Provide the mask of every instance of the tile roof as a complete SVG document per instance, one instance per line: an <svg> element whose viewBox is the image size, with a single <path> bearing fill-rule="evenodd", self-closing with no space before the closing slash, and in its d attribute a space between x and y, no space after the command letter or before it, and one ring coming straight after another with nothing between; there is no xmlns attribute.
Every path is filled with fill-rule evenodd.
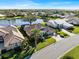
<svg viewBox="0 0 79 59"><path fill-rule="evenodd" d="M26 25L24 29L29 36L32 34L31 30L34 29L40 30L44 32L53 32L53 29L48 27L44 27L39 24L35 24L28 27Z"/></svg>
<svg viewBox="0 0 79 59"><path fill-rule="evenodd" d="M0 26L0 32L3 32L5 36L4 37L4 47L5 47L9 46L10 43L11 45L14 40L14 43L22 42L24 38L23 35L18 31L20 30L17 30L15 26L2 26L4 27Z"/></svg>

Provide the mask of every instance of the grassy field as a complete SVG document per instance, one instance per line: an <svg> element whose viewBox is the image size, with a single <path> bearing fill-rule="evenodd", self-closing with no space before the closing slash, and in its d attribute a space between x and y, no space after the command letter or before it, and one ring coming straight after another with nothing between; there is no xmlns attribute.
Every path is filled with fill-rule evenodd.
<svg viewBox="0 0 79 59"><path fill-rule="evenodd" d="M51 44L56 42L56 40L52 38L48 38L47 40L46 38L44 42L41 42L37 45L36 50L37 51Z"/></svg>
<svg viewBox="0 0 79 59"><path fill-rule="evenodd" d="M77 47L73 49L67 53L62 57L59 59L69 59L67 58L74 59L79 59L79 46L77 46Z"/></svg>

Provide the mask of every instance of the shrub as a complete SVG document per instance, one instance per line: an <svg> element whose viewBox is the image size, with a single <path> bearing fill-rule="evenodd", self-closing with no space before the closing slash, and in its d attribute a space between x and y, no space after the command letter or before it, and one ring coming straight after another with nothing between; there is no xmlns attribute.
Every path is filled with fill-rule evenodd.
<svg viewBox="0 0 79 59"><path fill-rule="evenodd" d="M75 59L73 57L69 56L64 56L63 59Z"/></svg>
<svg viewBox="0 0 79 59"><path fill-rule="evenodd" d="M6 51L8 50L5 49L1 50L1 52L2 54L8 52Z"/></svg>

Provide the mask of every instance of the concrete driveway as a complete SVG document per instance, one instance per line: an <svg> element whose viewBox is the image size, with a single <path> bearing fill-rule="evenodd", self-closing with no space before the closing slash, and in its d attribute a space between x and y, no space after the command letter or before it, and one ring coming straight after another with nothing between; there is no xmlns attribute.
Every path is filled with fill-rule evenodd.
<svg viewBox="0 0 79 59"><path fill-rule="evenodd" d="M69 49L78 45L79 43L79 35L77 35L67 38L64 39L60 41L55 44L53 44L49 46L44 48L37 52L32 55L30 59L57 59L59 56L64 54L64 52L65 52Z"/></svg>

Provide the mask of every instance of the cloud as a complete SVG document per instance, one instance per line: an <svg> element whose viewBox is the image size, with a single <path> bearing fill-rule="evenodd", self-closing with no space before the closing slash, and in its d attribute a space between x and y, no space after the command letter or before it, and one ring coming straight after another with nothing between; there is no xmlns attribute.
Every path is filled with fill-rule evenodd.
<svg viewBox="0 0 79 59"><path fill-rule="evenodd" d="M34 2L33 0L17 0L20 1L9 5L0 5L0 9L79 9L79 6L72 6L72 3L74 2L65 1L67 2L54 2L42 3L42 4Z"/></svg>
<svg viewBox="0 0 79 59"><path fill-rule="evenodd" d="M24 1L24 0L21 2L22 1L18 2L14 3L15 4L8 5L0 6L0 8L5 9L15 9L13 8L17 9L21 9L24 8L22 9L28 8L26 9L31 8L38 8L40 5L39 4L34 2L30 0Z"/></svg>

